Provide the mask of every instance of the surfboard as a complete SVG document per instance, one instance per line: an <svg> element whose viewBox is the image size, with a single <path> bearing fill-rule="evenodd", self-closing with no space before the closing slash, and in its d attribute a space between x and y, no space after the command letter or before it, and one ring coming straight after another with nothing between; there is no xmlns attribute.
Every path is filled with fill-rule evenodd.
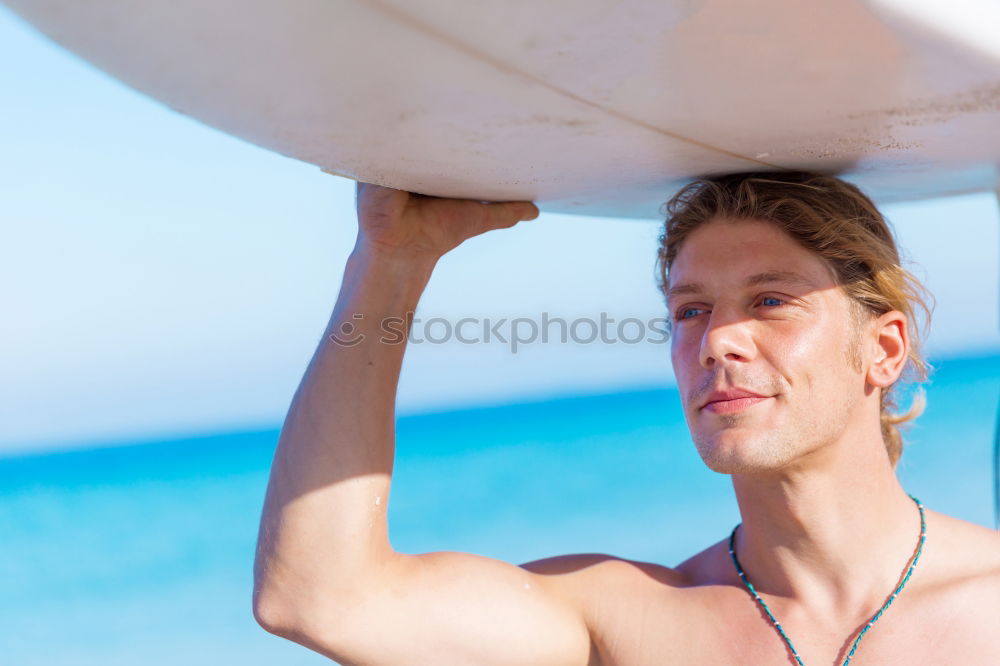
<svg viewBox="0 0 1000 666"><path fill-rule="evenodd" d="M758 0L621 0L617 2L537 0L212 0L133 1L129 0L2 0L51 39L130 86L197 120L263 147L346 177L427 194L485 200L535 200L543 210L615 217L655 218L673 190L692 176L729 171L804 168L838 172L884 202L998 188L1000 181L1000 6L993 0Z"/></svg>

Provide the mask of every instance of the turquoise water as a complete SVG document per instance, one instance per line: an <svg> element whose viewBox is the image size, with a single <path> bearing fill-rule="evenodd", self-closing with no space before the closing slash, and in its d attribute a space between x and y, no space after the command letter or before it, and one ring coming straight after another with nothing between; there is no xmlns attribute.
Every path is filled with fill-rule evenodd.
<svg viewBox="0 0 1000 666"><path fill-rule="evenodd" d="M264 633L253 621L250 604L256 531L277 431L272 430L0 459L0 663L13 665L304 664L331 663L305 649ZM739 519L728 478L706 470L689 439L675 391L648 390L401 418L398 428L397 462L389 507L392 544L404 553L456 549L518 562L569 552L604 552L671 565L725 536ZM999 356L940 360L928 392L929 408L912 432L898 472L904 486L932 509L992 527L991 445L1000 388Z"/></svg>

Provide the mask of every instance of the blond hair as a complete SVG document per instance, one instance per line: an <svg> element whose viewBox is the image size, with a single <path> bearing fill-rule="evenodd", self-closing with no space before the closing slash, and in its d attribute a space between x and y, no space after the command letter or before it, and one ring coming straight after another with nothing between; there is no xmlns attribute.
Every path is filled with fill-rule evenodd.
<svg viewBox="0 0 1000 666"><path fill-rule="evenodd" d="M892 230L872 201L854 185L832 176L802 171L741 173L698 179L686 185L665 204L666 218L659 242L657 269L661 289L665 294L669 281L669 271L683 243L693 230L711 220L721 218L733 220L751 219L771 222L803 246L818 255L833 269L839 284L853 304L852 313L859 327L865 316L874 317L896 309L905 315L911 343L902 376L890 387L881 389L880 408L881 432L893 468L902 455L903 441L900 426L917 418L926 406L925 394L919 386L907 411L897 412L899 386L927 381L930 366L921 354L923 336L929 326L933 305L932 296L914 275L903 267ZM860 371L860 359L852 359Z"/></svg>

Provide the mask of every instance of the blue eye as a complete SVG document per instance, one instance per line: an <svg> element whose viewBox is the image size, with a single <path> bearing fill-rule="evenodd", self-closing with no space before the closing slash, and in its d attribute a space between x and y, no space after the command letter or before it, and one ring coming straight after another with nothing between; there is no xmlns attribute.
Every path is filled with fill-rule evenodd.
<svg viewBox="0 0 1000 666"><path fill-rule="evenodd" d="M784 302L780 299L775 297L766 297L766 296L761 299L761 305L768 305L775 306L780 305ZM768 303L768 301L774 301L774 303Z"/></svg>
<svg viewBox="0 0 1000 666"><path fill-rule="evenodd" d="M688 313L696 313L701 311L697 308L686 308L678 311L678 319L681 320L689 318Z"/></svg>

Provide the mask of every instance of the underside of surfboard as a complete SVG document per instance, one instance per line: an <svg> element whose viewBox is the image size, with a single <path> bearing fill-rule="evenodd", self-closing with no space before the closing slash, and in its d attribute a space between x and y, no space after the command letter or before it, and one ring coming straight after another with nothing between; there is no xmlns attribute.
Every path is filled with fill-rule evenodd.
<svg viewBox="0 0 1000 666"><path fill-rule="evenodd" d="M671 192L692 176L732 171L809 168L842 174L883 202L998 188L1000 177L1000 3L988 0L824 0L672 0L650 1L464 0L156 0L2 0L56 42L134 88L191 117L263 147L347 177L433 195L492 200L536 200L544 210L605 216L655 218Z"/></svg>

